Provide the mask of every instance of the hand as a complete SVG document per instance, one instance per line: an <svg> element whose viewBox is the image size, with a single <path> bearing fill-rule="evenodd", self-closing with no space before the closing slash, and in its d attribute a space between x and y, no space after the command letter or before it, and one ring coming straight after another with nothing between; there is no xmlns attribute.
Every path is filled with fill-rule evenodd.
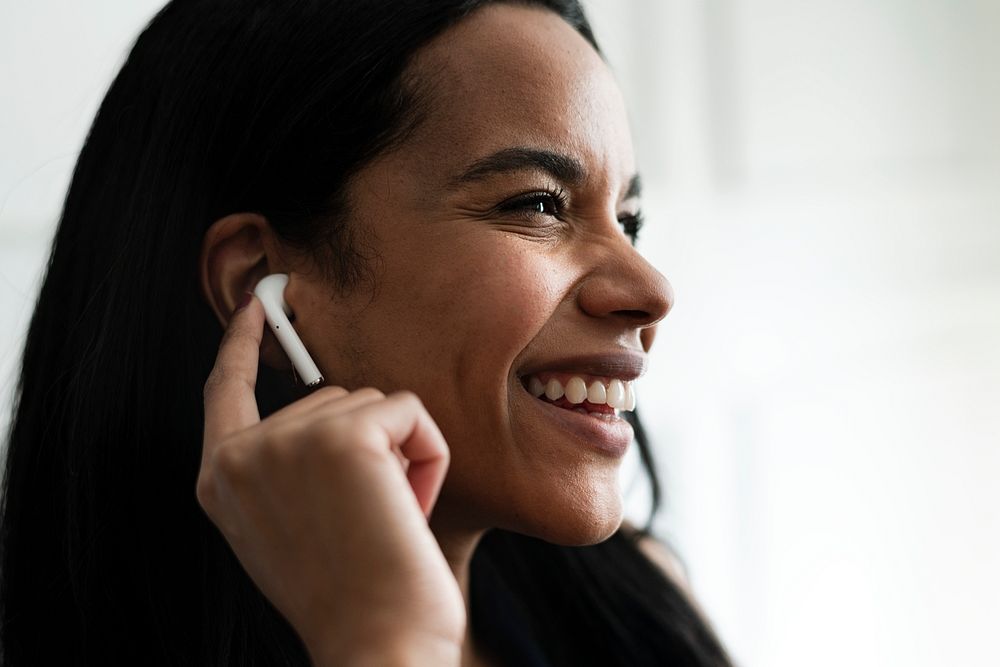
<svg viewBox="0 0 1000 667"><path fill-rule="evenodd" d="M457 666L466 624L465 605L457 583L427 523L450 461L447 443L415 393L399 392L387 396L375 389L322 388L261 420L254 394L264 319L263 307L255 296L247 306L234 313L221 343L216 363L204 387L205 419L203 450L196 492L199 503L224 536L250 577L298 632L316 664L349 664L355 655L370 660L378 649L397 656L405 645L453 656Z"/></svg>

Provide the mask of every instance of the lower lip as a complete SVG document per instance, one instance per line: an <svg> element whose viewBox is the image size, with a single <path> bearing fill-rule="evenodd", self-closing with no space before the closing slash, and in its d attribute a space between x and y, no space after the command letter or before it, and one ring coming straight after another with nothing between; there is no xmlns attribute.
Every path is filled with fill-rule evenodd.
<svg viewBox="0 0 1000 667"><path fill-rule="evenodd" d="M598 417L559 407L535 397L522 387L523 393L529 404L536 406L542 414L542 418L560 428L604 454L617 458L623 458L635 435L631 424L619 417L608 416Z"/></svg>

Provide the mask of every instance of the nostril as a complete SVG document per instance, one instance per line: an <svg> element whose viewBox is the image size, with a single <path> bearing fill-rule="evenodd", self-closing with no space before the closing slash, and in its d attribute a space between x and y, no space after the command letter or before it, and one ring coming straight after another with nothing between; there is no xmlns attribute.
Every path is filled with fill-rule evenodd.
<svg viewBox="0 0 1000 667"><path fill-rule="evenodd" d="M615 313L627 317L631 319L642 320L649 320L651 316L648 312L641 310L619 310Z"/></svg>
<svg viewBox="0 0 1000 667"><path fill-rule="evenodd" d="M669 311L673 299L671 286L664 276L639 257L635 261L623 262L602 262L580 284L575 296L579 307L590 316L602 318L611 316L631 326L649 326L661 320Z"/></svg>

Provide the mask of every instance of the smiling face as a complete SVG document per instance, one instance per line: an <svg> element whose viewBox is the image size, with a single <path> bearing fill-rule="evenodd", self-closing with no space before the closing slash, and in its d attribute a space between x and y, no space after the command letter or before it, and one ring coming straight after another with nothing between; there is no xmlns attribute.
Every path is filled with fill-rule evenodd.
<svg viewBox="0 0 1000 667"><path fill-rule="evenodd" d="M416 391L451 445L451 466L435 511L466 527L483 529L496 526L563 544L590 544L608 537L623 517L617 470L632 430L621 418L582 414L544 402L527 391L532 374L544 382L579 375L585 381L635 376L642 368L654 324L668 312L672 301L670 286L635 250L621 222L638 211L634 160L623 101L610 72L593 48L569 24L546 10L501 4L481 8L420 51L411 71L429 92L429 113L415 132L398 148L363 168L349 186L353 223L366 229L377 257L375 290L331 298L330 287L308 272L294 278L286 296L297 305L297 329L331 385Z"/></svg>

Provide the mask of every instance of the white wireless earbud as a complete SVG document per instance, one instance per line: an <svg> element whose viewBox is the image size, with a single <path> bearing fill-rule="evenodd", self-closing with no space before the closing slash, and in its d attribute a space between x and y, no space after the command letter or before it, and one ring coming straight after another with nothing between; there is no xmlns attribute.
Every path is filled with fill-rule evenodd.
<svg viewBox="0 0 1000 667"><path fill-rule="evenodd" d="M264 307L267 323L291 361L301 379L306 385L311 387L319 384L324 379L287 317L291 311L283 296L284 290L288 282L288 276L284 274L271 274L260 281L253 291L261 301Z"/></svg>

